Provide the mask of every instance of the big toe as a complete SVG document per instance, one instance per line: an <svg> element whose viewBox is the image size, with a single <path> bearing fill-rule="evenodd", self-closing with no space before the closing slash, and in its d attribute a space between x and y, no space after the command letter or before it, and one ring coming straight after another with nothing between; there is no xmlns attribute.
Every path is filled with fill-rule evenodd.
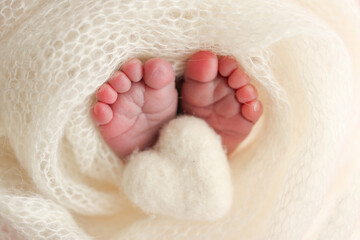
<svg viewBox="0 0 360 240"><path fill-rule="evenodd" d="M206 51L200 51L191 56L187 63L187 65L185 75L186 80L192 80L202 82L209 82L215 79L218 73L218 61L217 56L210 52Z"/></svg>
<svg viewBox="0 0 360 240"><path fill-rule="evenodd" d="M173 69L170 63L169 63L163 59L159 58L152 58L145 63L144 68L144 78L143 78L146 85L150 87L155 89L159 89L164 87L174 82L175 78L175 74Z"/></svg>

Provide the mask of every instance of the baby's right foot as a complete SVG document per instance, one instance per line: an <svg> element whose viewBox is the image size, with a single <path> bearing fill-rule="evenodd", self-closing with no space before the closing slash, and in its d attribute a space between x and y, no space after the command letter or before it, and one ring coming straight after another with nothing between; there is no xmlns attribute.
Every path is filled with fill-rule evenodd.
<svg viewBox="0 0 360 240"><path fill-rule="evenodd" d="M171 65L163 59L153 58L146 62L144 67L139 59L133 59L124 64L121 71L116 72L111 79L100 87L96 94L98 101L94 106L91 111L93 119L98 126L102 136L112 149L120 158L130 154L136 149L143 149L151 146L155 143L159 129L167 122L176 116L177 104L177 92L175 88L175 76L174 71Z"/></svg>
<svg viewBox="0 0 360 240"><path fill-rule="evenodd" d="M198 52L191 57L188 61L181 92L182 98L182 107L184 112L202 118L221 136L223 144L230 153L246 138L255 122L259 119L262 113L262 106L261 102L257 100L257 93L255 88L249 84L249 78L242 69L238 67L236 60L230 57L222 57L218 62L218 58L211 52Z"/></svg>

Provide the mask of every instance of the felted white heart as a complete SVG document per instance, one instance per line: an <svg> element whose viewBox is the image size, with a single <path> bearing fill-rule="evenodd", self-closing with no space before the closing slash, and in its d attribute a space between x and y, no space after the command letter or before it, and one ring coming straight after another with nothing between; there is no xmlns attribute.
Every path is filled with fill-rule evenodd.
<svg viewBox="0 0 360 240"><path fill-rule="evenodd" d="M225 215L229 209L232 203L233 190L228 162L226 154L222 147L220 138L203 120L193 117L183 116L169 122L161 131L158 142L152 149L132 154L124 171L123 180L123 188L126 195L138 206L147 213L158 214L184 219L199 220L215 220Z"/></svg>

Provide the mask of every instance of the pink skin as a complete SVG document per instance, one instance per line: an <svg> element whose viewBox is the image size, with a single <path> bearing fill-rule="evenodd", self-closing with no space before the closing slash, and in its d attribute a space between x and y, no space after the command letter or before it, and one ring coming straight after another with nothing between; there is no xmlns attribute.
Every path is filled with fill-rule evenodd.
<svg viewBox="0 0 360 240"><path fill-rule="evenodd" d="M159 129L167 122L175 117L177 106L177 92L175 88L175 77L173 69L171 65L163 59L153 58L146 62L144 67L139 59L132 59L123 65L121 71L116 72L109 81L101 86L97 92L96 96L98 101L91 110L94 121L98 126L102 136L113 151L120 157L124 157L130 154L136 149L143 149L151 146L155 143Z"/></svg>
<svg viewBox="0 0 360 240"><path fill-rule="evenodd" d="M123 65L121 71L117 71L110 80L99 88L96 94L98 101L91 109L91 114L104 139L119 157L124 157L130 154L136 149L144 149L151 146L156 142L159 129L167 122L175 117L177 106L177 92L175 88L175 76L171 65L163 59L155 58L148 60L143 66L139 59L131 59ZM192 56L188 62L181 94L184 113L191 114L204 119L222 138L223 143L230 154L236 147L250 132L252 127L262 114L262 105L257 99L257 93L255 88L249 84L249 79L243 70L239 68L236 60L230 57L221 57L219 61L217 57L210 52L198 52Z"/></svg>
<svg viewBox="0 0 360 240"><path fill-rule="evenodd" d="M188 61L181 93L182 99L181 103L184 113L191 114L204 119L222 138L222 142L229 154L245 139L250 132L255 122L260 118L263 108L261 103L257 98L257 93L256 88L249 83L249 78L243 70L239 68L236 60L228 56L218 58L211 52L204 51L194 54Z"/></svg>

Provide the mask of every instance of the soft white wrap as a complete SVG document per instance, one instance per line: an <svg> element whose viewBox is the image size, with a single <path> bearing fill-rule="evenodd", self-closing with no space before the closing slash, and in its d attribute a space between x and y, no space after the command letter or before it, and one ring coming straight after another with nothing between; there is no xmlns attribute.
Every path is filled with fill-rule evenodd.
<svg viewBox="0 0 360 240"><path fill-rule="evenodd" d="M145 1L93 0L55 1L3 0L0 4L0 239L113 239L190 239L237 239L292 239L360 239L360 151L357 145L360 141L359 107L360 101L360 16L356 0L205 0L193 1L159 0ZM132 157L133 162L125 167L103 142L90 118L89 109L95 100L94 92L120 66L129 58L138 57L143 60L161 56L173 65L177 74L182 75L187 57L199 50L210 50L220 55L231 54L237 58L259 89L259 95L264 104L264 115L250 136L226 162L217 136L200 120L186 117L174 120L163 129L162 137L154 148L146 152L135 153ZM154 174L162 174L162 178L156 178ZM174 194L167 194L175 187ZM150 162L155 155L154 166Z"/></svg>

